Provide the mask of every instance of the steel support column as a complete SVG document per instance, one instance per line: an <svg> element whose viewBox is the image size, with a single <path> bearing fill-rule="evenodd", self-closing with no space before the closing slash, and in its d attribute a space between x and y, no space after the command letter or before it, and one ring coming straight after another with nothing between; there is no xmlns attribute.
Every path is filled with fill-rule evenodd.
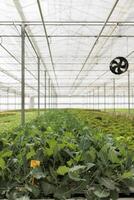
<svg viewBox="0 0 134 200"><path fill-rule="evenodd" d="M132 108L134 108L134 90L132 90Z"/></svg>
<svg viewBox="0 0 134 200"><path fill-rule="evenodd" d="M124 90L123 92L123 105L125 108L126 104L126 94Z"/></svg>
<svg viewBox="0 0 134 200"><path fill-rule="evenodd" d="M7 110L9 110L9 87L7 90Z"/></svg>
<svg viewBox="0 0 134 200"><path fill-rule="evenodd" d="M93 111L95 109L94 106L94 99L95 93L93 88Z"/></svg>
<svg viewBox="0 0 134 200"><path fill-rule="evenodd" d="M13 103L15 103L14 108L16 111L16 105L17 101L16 103L17 93L15 91L14 95L15 97L14 98L15 102Z"/></svg>
<svg viewBox="0 0 134 200"><path fill-rule="evenodd" d="M106 84L104 82L104 111L106 111Z"/></svg>
<svg viewBox="0 0 134 200"><path fill-rule="evenodd" d="M70 94L70 108L72 108L72 96ZM58 103L58 105L59 105L59 104Z"/></svg>
<svg viewBox="0 0 134 200"><path fill-rule="evenodd" d="M100 90L99 92L100 87L99 86L97 87L98 91L98 111L100 107L99 103L100 101Z"/></svg>
<svg viewBox="0 0 134 200"><path fill-rule="evenodd" d="M25 122L25 26L23 23L21 26L21 125L24 126Z"/></svg>
<svg viewBox="0 0 134 200"><path fill-rule="evenodd" d="M50 110L50 81L51 81L49 77L48 82L48 99L49 97L48 102L48 107Z"/></svg>
<svg viewBox="0 0 134 200"><path fill-rule="evenodd" d="M53 93L52 95L53 91L53 87L51 82L51 109L52 107L52 103L53 105L52 99L53 101L52 97Z"/></svg>
<svg viewBox="0 0 134 200"><path fill-rule="evenodd" d="M37 57L38 61L38 117L40 114L40 59L41 58Z"/></svg>
<svg viewBox="0 0 134 200"><path fill-rule="evenodd" d="M54 93L54 108L56 108L56 99L55 90Z"/></svg>
<svg viewBox="0 0 134 200"><path fill-rule="evenodd" d="M47 84L46 86L47 82L46 80L47 74L45 69L44 74L44 86L45 84L44 91L44 107L46 110L46 91L47 87L46 89Z"/></svg>
<svg viewBox="0 0 134 200"><path fill-rule="evenodd" d="M113 109L115 113L115 79L113 79Z"/></svg>
<svg viewBox="0 0 134 200"><path fill-rule="evenodd" d="M90 108L90 92L88 92L88 103L87 107Z"/></svg>
<svg viewBox="0 0 134 200"><path fill-rule="evenodd" d="M56 93L55 94L56 104L56 108L58 108L58 97Z"/></svg>
<svg viewBox="0 0 134 200"><path fill-rule="evenodd" d="M49 105L50 103L49 107L51 108L51 79L50 82L49 88L50 92L50 99L49 97L50 102Z"/></svg>
<svg viewBox="0 0 134 200"><path fill-rule="evenodd" d="M51 103L52 99L52 95L51 97L52 93L51 95L52 89L51 80L50 82L50 107L51 109L51 105L52 101Z"/></svg>
<svg viewBox="0 0 134 200"><path fill-rule="evenodd" d="M130 115L130 108L131 110L130 103L130 71L128 71L128 112Z"/></svg>
<svg viewBox="0 0 134 200"><path fill-rule="evenodd" d="M54 110L56 108L56 104L55 97L56 99L55 91L54 89L53 98L53 102L54 102L53 106Z"/></svg>

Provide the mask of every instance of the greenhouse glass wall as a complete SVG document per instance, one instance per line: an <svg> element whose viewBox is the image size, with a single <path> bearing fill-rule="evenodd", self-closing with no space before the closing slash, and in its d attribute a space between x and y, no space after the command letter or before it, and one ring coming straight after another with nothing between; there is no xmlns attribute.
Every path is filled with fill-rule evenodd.
<svg viewBox="0 0 134 200"><path fill-rule="evenodd" d="M21 128L22 133L30 123L37 123L39 131L49 132L55 123L61 122L60 132L69 133L69 137L73 137L70 132L77 132L77 126L72 128L73 119L71 118L72 114L77 116L80 121L84 120L85 130L89 126L94 129L99 131L105 132L109 135L116 133L116 140L129 143L128 151L133 149L133 132L134 126L133 122L134 106L134 6L134 0L0 0L0 125L0 133L4 134L3 138L7 136L7 132L13 130L19 130L13 128ZM114 166L120 161L116 156L119 155L117 150L122 152L124 160L126 155L122 148L116 145L111 147L108 157ZM111 187L107 188L104 194L100 192L100 188L89 198L95 200L101 199L106 200L112 197L114 200L118 198L114 193L115 197L112 196ZM0 179L5 168L8 155L14 155L10 152L3 154L1 152L4 144L2 139L0 139ZM134 165L132 157L130 156L132 160L131 167L125 171L123 175L124 179L129 179L133 173L131 169ZM28 146L30 153L27 157L34 160L35 150ZM61 176L71 171L59 172L59 167L55 173ZM64 126L68 120L68 111L70 114L69 128ZM44 123L40 117L47 112ZM1 193L1 180L0 182L0 197L4 197L5 193ZM104 137L103 140L109 144L110 138ZM86 169L78 164L76 168L81 170ZM67 150L68 156L76 154ZM66 170L77 170L71 169L67 166L62 166ZM106 185L107 179L103 182L102 187ZM9 136L7 144L12 143ZM51 121L52 116L52 123L47 126L46 124ZM33 186L36 178L33 175ZM88 111L90 115L90 121L87 115ZM56 142L52 140L52 147ZM13 134L19 135L20 131ZM95 141L101 136L96 136ZM77 177L76 180L84 180ZM37 140L42 138L38 135ZM31 125L30 130L35 126ZM62 111L66 113L64 117ZM42 122L37 122L39 118ZM116 142L113 140L112 146ZM101 143L101 147L106 145ZM113 181L107 183L111 185ZM56 126L53 130L57 131ZM60 121L63 117L63 123ZM82 129L79 126L78 131ZM9 194L6 197L11 198ZM95 146L92 153L97 147ZM128 163L123 165L127 166Z"/></svg>
<svg viewBox="0 0 134 200"><path fill-rule="evenodd" d="M1 64L0 68L1 82L1 87L0 109L5 110L21 109L22 95L25 100L24 104L26 109L31 108L37 108L39 103L40 108L87 108L96 109L119 108L125 108L132 109L134 105L133 75L133 25L134 25L132 13L133 13L133 1L99 1L100 0L86 2L81 0L77 1L39 1L32 0L28 1L10 0L1 0L0 16L0 32ZM110 61L119 56L127 58L129 63L129 68L127 72L120 75L114 74L109 70Z"/></svg>

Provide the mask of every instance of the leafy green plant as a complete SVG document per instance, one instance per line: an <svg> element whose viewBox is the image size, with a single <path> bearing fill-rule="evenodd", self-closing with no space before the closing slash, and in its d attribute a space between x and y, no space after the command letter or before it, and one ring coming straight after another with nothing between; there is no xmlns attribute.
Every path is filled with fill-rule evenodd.
<svg viewBox="0 0 134 200"><path fill-rule="evenodd" d="M127 143L128 147L132 149L134 148L134 138L133 134L134 130L133 115L130 117L123 115L116 114L105 112L96 111L86 110L79 110L73 109L75 110L71 110L71 113L75 114L79 121L80 120L84 121L87 126L89 126L94 129L98 129L98 131L101 131L106 134L111 134L116 138L122 142L123 142Z"/></svg>
<svg viewBox="0 0 134 200"><path fill-rule="evenodd" d="M73 195L81 193L85 194L88 200L106 200L111 199L116 200L118 197L120 192L130 193L130 186L134 186L134 161L133 152L127 145L117 138L117 139L110 134L106 134L101 131L97 130L85 125L84 121L80 120L68 110L54 110L52 111L46 111L46 113L25 126L24 128L20 127L10 133L5 133L1 134L1 142L2 146L0 150L0 183L1 197L6 197L11 200L37 198L53 196L56 199L60 199L60 200L69 198ZM31 160L39 161L39 166L30 166Z"/></svg>

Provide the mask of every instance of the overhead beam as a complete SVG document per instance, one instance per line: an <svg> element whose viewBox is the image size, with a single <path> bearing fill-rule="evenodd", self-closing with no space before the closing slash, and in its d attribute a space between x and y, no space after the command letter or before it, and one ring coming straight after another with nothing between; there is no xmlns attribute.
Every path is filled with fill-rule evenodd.
<svg viewBox="0 0 134 200"><path fill-rule="evenodd" d="M63 85L58 87L62 90L62 87L64 91L67 87L67 89L71 87L71 85ZM83 92L83 88L87 88L90 86L88 85L82 85L84 86L80 86L77 88L82 88L82 92ZM97 85L99 84L95 85L91 85L90 88L95 88L99 86L103 86L101 85ZM126 88L128 87L126 85L122 86L118 85L118 86L115 87L118 88L116 87L123 88L121 87ZM12 85L14 84L11 85L15 88L16 84ZM110 88L113 86L109 85L110 86L106 86ZM131 84L132 87L134 87L134 85ZM44 96L44 93L41 94ZM42 89L45 87L41 87ZM49 87L50 86L46 87L49 88ZM36 87L38 88L37 85ZM57 87L59 86L54 86ZM111 83L110 81L109 83ZM77 87L76 85L75 87ZM118 80L118 79L117 78L117 80ZM107 83L108 85L108 82ZM127 82L126 83L127 85ZM18 88L18 87L17 86L17 88ZM1 89L1 88L0 87L0 89ZM86 92L86 91L85 90L85 92Z"/></svg>
<svg viewBox="0 0 134 200"><path fill-rule="evenodd" d="M101 20L97 21L45 21L45 25L48 26L101 26L106 22ZM4 26L15 25L19 25L24 24L28 26L33 25L42 26L42 21L34 21L30 20L30 21L25 20L19 21L12 21L8 20L10 21L0 21L0 25ZM115 20L113 21L111 21L107 22L106 26L116 26L114 25L123 26L132 26L134 25L134 21L129 21L125 20L121 21Z"/></svg>
<svg viewBox="0 0 134 200"><path fill-rule="evenodd" d="M72 95L71 98L87 98L87 94L84 95ZM5 93L6 93L8 88L5 88L5 90L3 89L3 91L5 91L5 93L4 92L2 94L0 94L0 96L2 96L4 98L6 97L6 94ZM61 95L60 96L58 95L58 98L70 98L70 96L67 95ZM118 94L118 95L116 95L117 98L123 98L124 96L123 94ZM109 94L109 95L106 95L106 97L110 97L111 98L111 102L113 97L114 96ZM100 98L103 98L104 97L104 94L102 94L103 92L99 95ZM56 94L52 95L53 98L57 98L57 95ZM14 95L9 95L10 98L12 98L13 97L14 98ZM33 95L32 97L34 97L34 98L38 98L37 96ZM43 102L41 102L42 105L44 105L44 103ZM90 97L93 97L93 95L90 95ZM125 97L128 97L128 95L125 95ZM130 97L134 97L134 95L132 95ZM9 93L10 93L10 88L9 88ZM19 98L20 96L17 96ZM49 97L49 96L46 96L46 97ZM43 98L42 96L41 98ZM5 94L5 97L4 94ZM15 94L15 93L14 93ZM96 96L97 97L97 96ZM113 103L113 102L112 102ZM128 104L128 103L127 103Z"/></svg>
<svg viewBox="0 0 134 200"><path fill-rule="evenodd" d="M47 37L49 38L98 38L98 35L97 34L91 35L66 35L60 34L62 35L48 35ZM133 38L134 36L134 35L123 35L125 34L121 35L121 34L119 35L101 35L100 38ZM5 35L1 34L0 37L7 38L13 37L14 38L18 38L21 36L19 35L12 34L12 35L7 34ZM34 35L28 35L29 38L46 38L46 37L45 35L40 35L42 34L38 35L36 34Z"/></svg>
<svg viewBox="0 0 134 200"><path fill-rule="evenodd" d="M60 34L62 35L48 35L47 37L50 38L98 38L99 35L96 34L92 35L66 35ZM119 34L121 35L101 35L100 38L133 38L134 36L134 35L127 35L121 34L123 35ZM21 35L9 34L11 35L7 34L5 35L1 34L0 37L7 38L5 37L9 38L7 37L19 38L20 36ZM36 34L34 35L28 35L29 38L46 38L46 37L45 35L41 34Z"/></svg>

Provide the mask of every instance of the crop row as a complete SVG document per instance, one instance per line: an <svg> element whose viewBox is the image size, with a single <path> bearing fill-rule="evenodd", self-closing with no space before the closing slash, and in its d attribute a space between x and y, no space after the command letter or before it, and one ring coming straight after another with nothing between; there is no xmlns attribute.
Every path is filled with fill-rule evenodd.
<svg viewBox="0 0 134 200"><path fill-rule="evenodd" d="M104 134L101 130L90 127L89 124L68 110L54 110L52 111L46 111L45 114L36 119L24 127L19 127L10 133L6 131L1 133L0 146L0 197L2 198L6 197L11 200L21 200L23 196L27 200L31 198L52 197L60 200L69 198L77 194L84 194L88 200L106 200L111 199L115 200L119 198L119 193L130 193L130 187L134 187L134 163L133 150L126 144L115 137L111 134Z"/></svg>

